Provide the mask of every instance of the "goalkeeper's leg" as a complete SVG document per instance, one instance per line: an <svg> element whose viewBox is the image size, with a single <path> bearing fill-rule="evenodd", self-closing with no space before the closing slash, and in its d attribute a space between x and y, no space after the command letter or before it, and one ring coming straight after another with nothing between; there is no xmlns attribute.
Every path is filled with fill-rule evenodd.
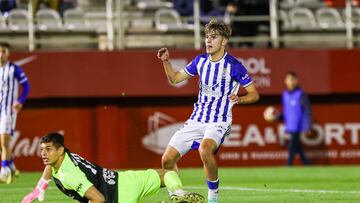
<svg viewBox="0 0 360 203"><path fill-rule="evenodd" d="M147 196L154 195L158 193L161 187L167 187L172 193L170 199L172 203L201 203L205 200L201 195L184 191L183 188L182 183L177 173L173 171L161 170L147 169L149 170L131 171L127 171L119 172L118 193L119 202L134 203L138 203L140 199Z"/></svg>
<svg viewBox="0 0 360 203"><path fill-rule="evenodd" d="M159 170L158 169L158 173L160 177L161 183L161 187L167 187L167 188L171 193L170 199L172 203L178 203L182 202L189 203L200 203L204 202L204 197L201 195L196 193L188 192L184 190L183 191L183 186L181 180L179 176L175 171Z"/></svg>

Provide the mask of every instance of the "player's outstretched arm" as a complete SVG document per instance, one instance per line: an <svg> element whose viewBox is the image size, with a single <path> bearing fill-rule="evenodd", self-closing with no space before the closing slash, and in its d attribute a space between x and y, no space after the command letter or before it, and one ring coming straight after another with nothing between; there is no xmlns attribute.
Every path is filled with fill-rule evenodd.
<svg viewBox="0 0 360 203"><path fill-rule="evenodd" d="M93 186L92 186L86 191L85 196L88 200L89 198L89 203L104 203L105 201L105 199L102 193L99 191Z"/></svg>
<svg viewBox="0 0 360 203"><path fill-rule="evenodd" d="M235 94L231 94L229 97L230 101L237 104L246 104L253 103L258 101L260 97L258 93L254 84L248 85L250 86L245 87L245 89L247 93L246 95L240 97Z"/></svg>
<svg viewBox="0 0 360 203"><path fill-rule="evenodd" d="M51 168L50 166L46 166L43 172L41 179L39 180L37 185L32 192L27 195L23 198L22 203L30 203L36 200L37 199L40 201L44 201L45 197L45 190L46 190L51 179Z"/></svg>
<svg viewBox="0 0 360 203"><path fill-rule="evenodd" d="M169 60L170 60L169 52L167 48L162 48L158 51L157 56L157 57L162 61L164 69L168 79L171 84L177 84L191 77L191 76L184 71L185 70L178 71L175 69L174 69Z"/></svg>

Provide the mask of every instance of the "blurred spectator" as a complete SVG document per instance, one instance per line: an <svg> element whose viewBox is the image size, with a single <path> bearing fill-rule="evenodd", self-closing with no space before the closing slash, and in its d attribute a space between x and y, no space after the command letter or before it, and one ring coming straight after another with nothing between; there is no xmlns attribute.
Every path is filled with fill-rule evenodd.
<svg viewBox="0 0 360 203"><path fill-rule="evenodd" d="M178 12L181 16L192 16L193 14L193 1L185 0L173 0L174 7Z"/></svg>
<svg viewBox="0 0 360 203"><path fill-rule="evenodd" d="M42 8L50 8L56 10L58 10L59 6L59 0L32 0L33 12L34 16L36 14L37 10L38 10Z"/></svg>
<svg viewBox="0 0 360 203"><path fill-rule="evenodd" d="M64 11L68 9L71 9L77 7L77 0L61 0L60 6L59 7L59 11L61 15L62 17L64 12Z"/></svg>
<svg viewBox="0 0 360 203"><path fill-rule="evenodd" d="M201 14L202 16L217 17L223 17L224 15L225 10L224 7L221 6L221 2L218 0L200 0L200 6Z"/></svg>
<svg viewBox="0 0 360 203"><path fill-rule="evenodd" d="M0 10L3 15L6 16L8 12L12 9L17 7L16 0L0 0Z"/></svg>
<svg viewBox="0 0 360 203"><path fill-rule="evenodd" d="M56 10L62 15L64 11L71 8L75 8L77 4L77 0L32 0L33 12L34 16L36 14L37 10L38 10L42 8L48 8Z"/></svg>
<svg viewBox="0 0 360 203"><path fill-rule="evenodd" d="M233 36L255 36L259 34L259 25L269 25L269 22L257 22L235 21L231 22L231 16L242 16L265 15L269 15L269 4L268 0L200 0L200 6L201 22L207 22L209 17L218 17L223 18L224 22L231 24L233 31ZM175 9L179 12L181 16L193 16L193 1L185 0L173 0L174 5ZM253 42L244 42L239 45L252 46Z"/></svg>
<svg viewBox="0 0 360 203"><path fill-rule="evenodd" d="M224 14L225 9L221 6L221 2L218 0L200 0L200 14L202 17L206 17L206 16L210 17L219 16L223 16ZM173 0L174 8L178 11L181 16L193 16L193 1L185 0ZM205 21L208 22L208 20Z"/></svg>
<svg viewBox="0 0 360 203"><path fill-rule="evenodd" d="M269 0L222 0L222 4L226 6L226 11L225 13L231 16L244 16L265 15L269 15ZM258 35L259 31L258 29L260 25L268 25L268 22L257 22L235 21L231 23L233 31L233 36L254 36ZM253 43L249 42L244 42L239 45L243 45L251 47Z"/></svg>

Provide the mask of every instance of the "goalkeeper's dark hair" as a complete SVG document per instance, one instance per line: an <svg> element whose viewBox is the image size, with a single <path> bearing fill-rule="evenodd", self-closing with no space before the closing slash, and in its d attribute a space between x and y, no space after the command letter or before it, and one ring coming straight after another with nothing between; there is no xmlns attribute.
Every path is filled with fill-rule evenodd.
<svg viewBox="0 0 360 203"><path fill-rule="evenodd" d="M227 25L222 21L218 21L216 18L212 18L209 22L209 23L205 25L205 34L207 34L213 31L217 34L218 34L226 38L227 39L229 39L231 35L232 31L231 27Z"/></svg>
<svg viewBox="0 0 360 203"><path fill-rule="evenodd" d="M40 143L40 144L45 143L53 143L53 145L57 148L61 147L65 147L64 140L64 136L57 132L52 132L50 133L49 133L41 138Z"/></svg>

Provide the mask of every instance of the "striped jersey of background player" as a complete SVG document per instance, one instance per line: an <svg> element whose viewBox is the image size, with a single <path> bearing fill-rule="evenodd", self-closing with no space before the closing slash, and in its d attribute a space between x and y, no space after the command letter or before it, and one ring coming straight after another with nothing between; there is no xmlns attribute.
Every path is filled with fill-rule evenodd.
<svg viewBox="0 0 360 203"><path fill-rule="evenodd" d="M12 158L10 150L10 139L13 134L16 122L16 118L23 105L26 100L30 90L30 85L26 76L22 68L15 64L9 61L10 49L10 45L5 42L0 42L0 130L1 152L1 163L0 182L4 182L8 184L12 183L13 176L18 173L14 164ZM18 97L19 83L22 87L22 92Z"/></svg>
<svg viewBox="0 0 360 203"><path fill-rule="evenodd" d="M206 25L205 34L206 53L195 57L182 71L176 71L169 61L169 51L165 48L158 50L158 57L163 63L166 75L172 84L176 84L196 75L199 76L200 88L198 99L194 106L194 110L190 118L185 124L183 128L176 132L170 141L162 159L163 168L170 170L177 170L176 162L191 149L199 149L199 153L203 163L205 171L206 180L208 187L208 203L218 203L219 181L217 164L214 155L228 133L230 131L232 119L232 107L236 104L244 104L256 102L259 98L258 93L245 67L234 57L225 51L225 47L231 34L231 29L222 22L213 19ZM247 93L241 97L237 95L240 86L244 87Z"/></svg>

